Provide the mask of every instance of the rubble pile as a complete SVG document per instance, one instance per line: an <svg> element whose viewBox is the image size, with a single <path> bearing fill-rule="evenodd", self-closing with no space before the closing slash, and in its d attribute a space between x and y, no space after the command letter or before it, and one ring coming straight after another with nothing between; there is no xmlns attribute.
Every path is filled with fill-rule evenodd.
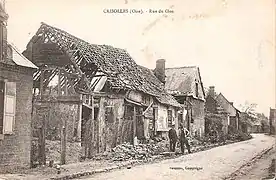
<svg viewBox="0 0 276 180"><path fill-rule="evenodd" d="M104 159L107 160L117 161L136 160L148 160L152 158L154 156L159 155L164 152L168 151L168 146L166 142L157 142L159 143L150 144L152 143L146 144L139 144L134 146L129 143L125 143L117 146L113 148L110 152L105 152L107 153L100 154L93 158L93 159L100 160Z"/></svg>

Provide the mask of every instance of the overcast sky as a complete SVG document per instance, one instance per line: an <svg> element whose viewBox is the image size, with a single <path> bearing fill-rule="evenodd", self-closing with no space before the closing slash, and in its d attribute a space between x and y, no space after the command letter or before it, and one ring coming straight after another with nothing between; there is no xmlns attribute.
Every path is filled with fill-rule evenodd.
<svg viewBox="0 0 276 180"><path fill-rule="evenodd" d="M204 86L214 85L217 92L221 92L238 107L246 101L258 104L258 111L263 112L268 115L269 107L275 107L275 25L275 5L273 0L163 0L43 0L6 0L6 9L10 17L8 21L8 39L13 43L23 52L29 40L35 33L40 26L40 22L44 22L62 29L89 42L97 44L107 44L122 48L127 49L137 63L154 69L156 58L166 58L166 67L172 67L192 65L199 65ZM117 8L142 9L144 14L107 14L102 11L107 8ZM151 14L146 12L149 8L159 10L171 9L175 13L165 14Z"/></svg>

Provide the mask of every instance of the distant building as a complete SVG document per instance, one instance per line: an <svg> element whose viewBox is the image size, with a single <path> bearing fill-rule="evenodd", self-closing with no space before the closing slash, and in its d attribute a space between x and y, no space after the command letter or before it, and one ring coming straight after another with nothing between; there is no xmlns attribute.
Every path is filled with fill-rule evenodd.
<svg viewBox="0 0 276 180"><path fill-rule="evenodd" d="M229 126L231 126L235 129L238 129L239 126L240 112L233 104L233 102L229 102L221 92L216 98L217 102L221 105L224 110L229 113Z"/></svg>
<svg viewBox="0 0 276 180"><path fill-rule="evenodd" d="M276 126L276 109L270 108L269 122L270 130L270 134L275 134Z"/></svg>
<svg viewBox="0 0 276 180"><path fill-rule="evenodd" d="M204 136L205 116L204 112L205 98L205 94L199 68L195 66L186 66L188 67L167 68L165 72L166 72L166 76L165 87L168 92L173 95L176 99L183 107L178 119L179 123L183 123L186 128L190 130L193 135L200 137Z"/></svg>
<svg viewBox="0 0 276 180"><path fill-rule="evenodd" d="M7 42L7 30L6 25L8 17L4 10L3 5L1 5L0 11L0 19L1 23L0 30L0 103L0 171L3 171L18 168L24 168L29 167L30 163L31 135L31 124L32 102L33 72L37 67L27 59L12 45Z"/></svg>
<svg viewBox="0 0 276 180"><path fill-rule="evenodd" d="M229 112L226 111L220 104L217 100L217 96L215 91L215 87L210 85L208 93L206 97L205 108L206 113L205 115L206 117L207 118L214 120L220 120L222 124L222 132L225 134L229 133L228 132L228 127L230 123L230 117ZM209 133L212 129L205 127L205 133ZM206 118L206 123L207 121L207 119Z"/></svg>

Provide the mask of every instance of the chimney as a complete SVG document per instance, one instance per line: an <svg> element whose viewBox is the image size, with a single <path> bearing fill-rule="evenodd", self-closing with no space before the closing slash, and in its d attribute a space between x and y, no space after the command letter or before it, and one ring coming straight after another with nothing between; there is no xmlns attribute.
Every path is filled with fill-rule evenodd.
<svg viewBox="0 0 276 180"><path fill-rule="evenodd" d="M2 60L6 58L7 52L7 25L8 15L5 11L5 1L1 0L3 1L0 1L0 60Z"/></svg>
<svg viewBox="0 0 276 180"><path fill-rule="evenodd" d="M233 107L233 102L231 102L230 103Z"/></svg>
<svg viewBox="0 0 276 180"><path fill-rule="evenodd" d="M158 59L156 62L156 67L154 71L155 76L163 83L165 84L165 76L166 78L165 73L165 59Z"/></svg>
<svg viewBox="0 0 276 180"><path fill-rule="evenodd" d="M214 98L215 96L215 86L210 86L209 89L209 95Z"/></svg>

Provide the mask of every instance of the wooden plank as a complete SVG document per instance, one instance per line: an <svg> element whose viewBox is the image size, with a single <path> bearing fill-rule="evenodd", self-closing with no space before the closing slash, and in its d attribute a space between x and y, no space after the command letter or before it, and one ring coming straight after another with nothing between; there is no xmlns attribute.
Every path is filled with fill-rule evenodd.
<svg viewBox="0 0 276 180"><path fill-rule="evenodd" d="M39 92L40 90L40 95L42 98L43 93L44 95L43 88L44 90L43 86L44 74L44 70L41 70L40 81L40 87Z"/></svg>
<svg viewBox="0 0 276 180"><path fill-rule="evenodd" d="M64 115L61 116L63 116L62 121L61 137L61 162L60 160L61 165L64 165L66 162L66 152L67 136L67 118L64 117Z"/></svg>
<svg viewBox="0 0 276 180"><path fill-rule="evenodd" d="M96 122L97 124L96 128L97 126L96 134L97 138L96 136L96 143L97 153L101 152L100 151L100 138L101 136L100 131L101 127L100 124L101 126L100 122L101 124L100 119L102 118L99 118L103 115L104 107L104 98L101 97L99 103L99 107L98 116Z"/></svg>
<svg viewBox="0 0 276 180"><path fill-rule="evenodd" d="M89 102L91 99L91 107L92 107L91 111L91 115L90 120L91 118L90 125L90 134L91 138L89 142L89 149L88 158L91 158L93 154L94 137L94 103L93 96L89 96Z"/></svg>
<svg viewBox="0 0 276 180"><path fill-rule="evenodd" d="M137 124L136 119L136 106L134 106L134 110L133 119L133 145L134 143L135 138L136 136L137 126L136 122Z"/></svg>
<svg viewBox="0 0 276 180"><path fill-rule="evenodd" d="M65 90L65 95L68 95L68 77L64 74L63 74L65 78L65 86L64 84Z"/></svg>
<svg viewBox="0 0 276 180"><path fill-rule="evenodd" d="M146 115L145 114L150 108L153 104L153 102L151 102L149 106L147 108L142 114L142 115Z"/></svg>
<svg viewBox="0 0 276 180"><path fill-rule="evenodd" d="M62 70L58 69L58 94L60 97L61 93L61 71Z"/></svg>
<svg viewBox="0 0 276 180"><path fill-rule="evenodd" d="M81 134L82 120L82 104L84 103L80 103L78 106L78 120L77 135L77 139L80 141L82 141ZM82 95L80 95L80 98L82 102Z"/></svg>
<svg viewBox="0 0 276 180"><path fill-rule="evenodd" d="M65 123L64 123L61 130L61 165L64 165L66 162L66 127Z"/></svg>

